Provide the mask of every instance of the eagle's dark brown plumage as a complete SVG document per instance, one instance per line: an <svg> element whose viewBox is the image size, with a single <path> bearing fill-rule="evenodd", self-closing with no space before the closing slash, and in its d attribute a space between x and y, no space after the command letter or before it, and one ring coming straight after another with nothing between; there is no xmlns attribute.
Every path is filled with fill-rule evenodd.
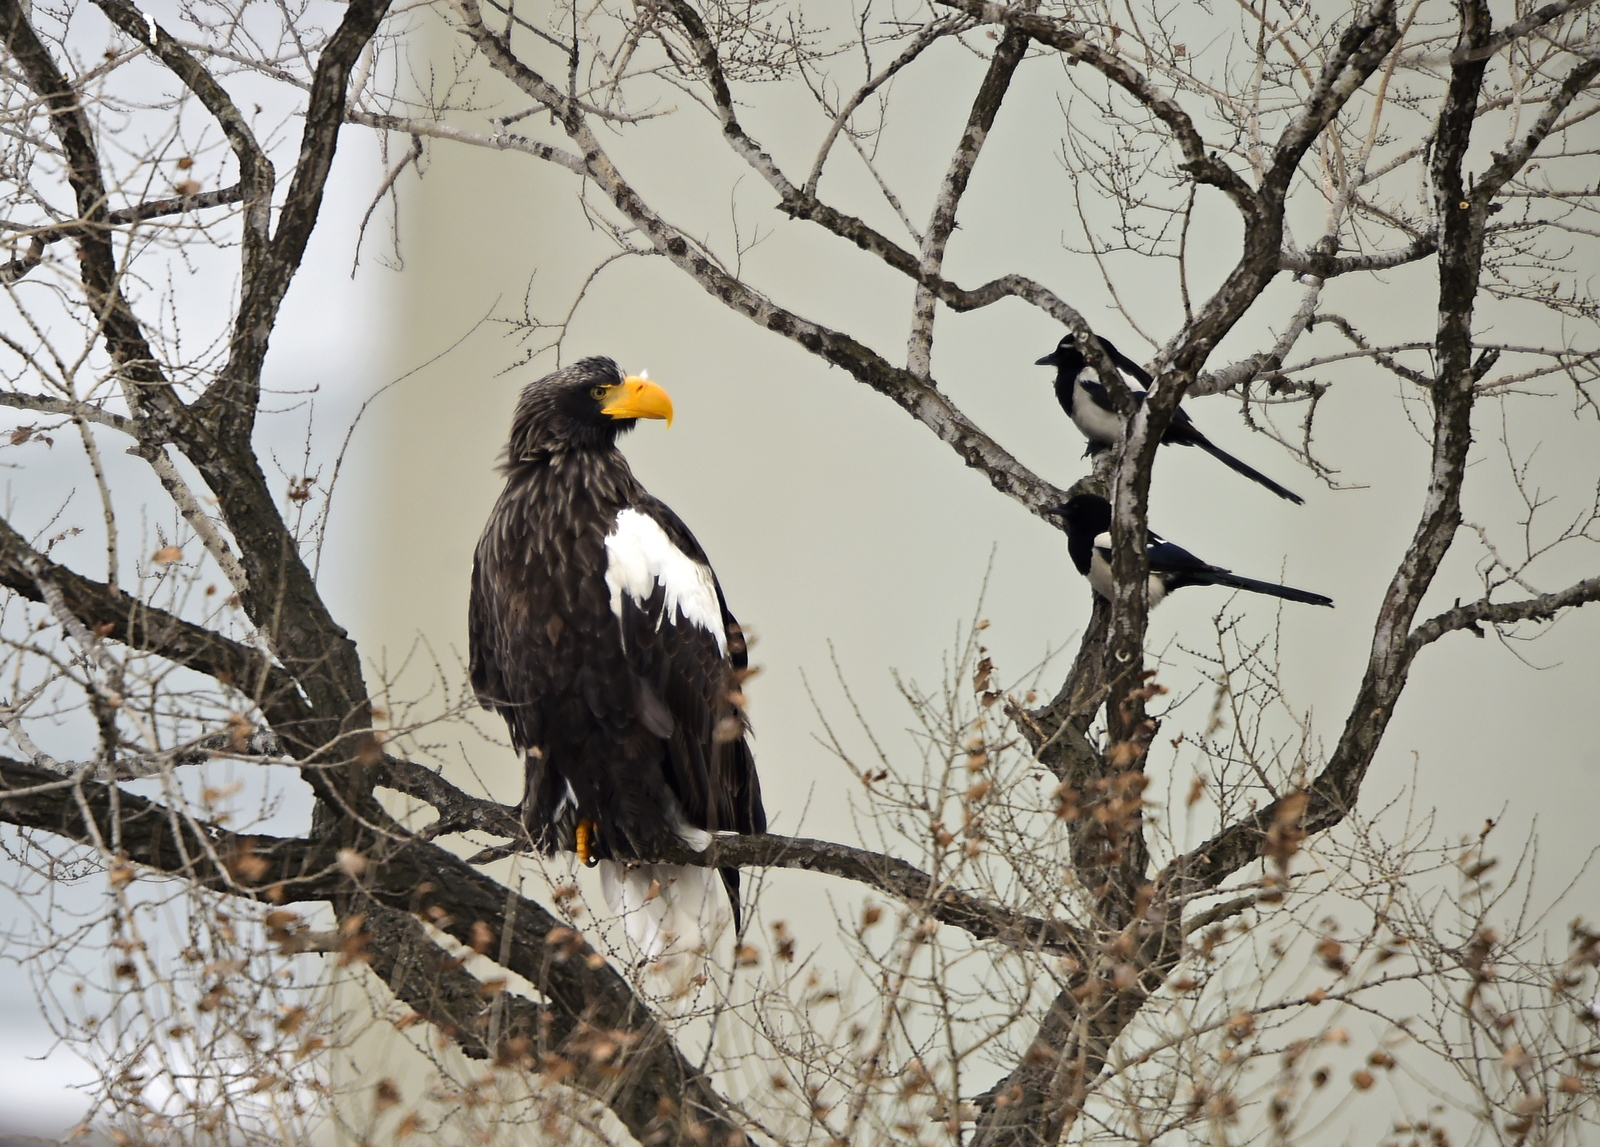
<svg viewBox="0 0 1600 1147"><path fill-rule="evenodd" d="M588 358L527 385L515 411L504 469L507 481L476 549L469 618L471 679L481 704L501 714L526 765L524 815L532 840L541 851L579 850L579 825L592 832L589 854L607 863L652 857L674 838L704 849L707 831L764 832L766 820L737 695L746 666L745 643L699 544L677 515L641 487L614 442L639 417L671 417L670 401L655 384L624 376L608 358ZM602 873L619 909L639 917L630 931L654 955L695 925L672 917L675 881L687 891L704 870L639 871L608 863ZM720 871L735 918L739 909L737 869ZM653 879L663 886L659 897L638 886Z"/></svg>

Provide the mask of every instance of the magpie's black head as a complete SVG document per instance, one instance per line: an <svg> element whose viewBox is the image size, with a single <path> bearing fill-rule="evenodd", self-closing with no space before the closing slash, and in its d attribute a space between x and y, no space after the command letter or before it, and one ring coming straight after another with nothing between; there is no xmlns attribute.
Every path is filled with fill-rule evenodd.
<svg viewBox="0 0 1600 1147"><path fill-rule="evenodd" d="M1048 355L1036 361L1036 365L1045 365L1063 367L1076 365L1081 366L1084 360L1078 348L1075 334L1069 330L1061 339L1054 350Z"/></svg>
<svg viewBox="0 0 1600 1147"><path fill-rule="evenodd" d="M611 448L618 434L632 428L639 418L672 420L673 408L666 391L643 376L624 376L612 358L590 357L532 382L523 389L513 416L508 452L510 462L523 461L539 453Z"/></svg>
<svg viewBox="0 0 1600 1147"><path fill-rule="evenodd" d="M1103 498L1090 494L1078 494L1065 503L1049 509L1045 513L1063 522L1068 533L1092 538L1109 530L1112 516L1110 504Z"/></svg>

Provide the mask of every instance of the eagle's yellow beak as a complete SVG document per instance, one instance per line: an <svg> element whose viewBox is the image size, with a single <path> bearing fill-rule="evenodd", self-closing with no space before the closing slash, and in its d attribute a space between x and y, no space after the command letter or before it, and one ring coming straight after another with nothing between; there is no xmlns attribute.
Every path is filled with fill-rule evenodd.
<svg viewBox="0 0 1600 1147"><path fill-rule="evenodd" d="M672 403L666 391L658 385L641 376L627 376L623 382L611 388L610 394L602 401L601 409L607 416L617 419L634 419L638 418L663 419L671 426L673 415Z"/></svg>

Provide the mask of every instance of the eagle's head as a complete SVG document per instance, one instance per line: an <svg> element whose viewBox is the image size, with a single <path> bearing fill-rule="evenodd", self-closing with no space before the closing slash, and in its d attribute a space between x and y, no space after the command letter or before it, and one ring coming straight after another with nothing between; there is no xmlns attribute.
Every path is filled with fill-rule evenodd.
<svg viewBox="0 0 1600 1147"><path fill-rule="evenodd" d="M512 464L539 454L611 448L618 434L629 429L641 418L672 420L673 408L666 391L643 376L624 376L612 358L591 356L532 382L523 389L513 416L508 456Z"/></svg>

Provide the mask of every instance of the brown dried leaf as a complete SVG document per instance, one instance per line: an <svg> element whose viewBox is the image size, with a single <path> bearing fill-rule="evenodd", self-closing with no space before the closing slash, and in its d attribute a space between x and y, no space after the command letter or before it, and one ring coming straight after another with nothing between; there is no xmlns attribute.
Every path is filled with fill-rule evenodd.
<svg viewBox="0 0 1600 1147"><path fill-rule="evenodd" d="M1511 1070L1519 1070L1528 1066L1532 1063L1532 1059L1519 1043L1508 1048L1499 1059L1501 1066Z"/></svg>
<svg viewBox="0 0 1600 1147"><path fill-rule="evenodd" d="M295 1034L303 1025L309 1014L306 1008L299 1006L284 1005L280 1010L281 1014L275 1025L278 1030L289 1035Z"/></svg>
<svg viewBox="0 0 1600 1147"><path fill-rule="evenodd" d="M254 883L266 876L271 866L268 860L254 853L254 839L244 837L236 845L229 867L234 876L248 883Z"/></svg>
<svg viewBox="0 0 1600 1147"><path fill-rule="evenodd" d="M479 920L474 922L470 930L470 945L472 949L481 955L487 952L494 942L494 933L485 921Z"/></svg>
<svg viewBox="0 0 1600 1147"><path fill-rule="evenodd" d="M774 958L784 962L792 962L795 955L795 939L789 931L786 921L780 920L771 925L775 943Z"/></svg>

